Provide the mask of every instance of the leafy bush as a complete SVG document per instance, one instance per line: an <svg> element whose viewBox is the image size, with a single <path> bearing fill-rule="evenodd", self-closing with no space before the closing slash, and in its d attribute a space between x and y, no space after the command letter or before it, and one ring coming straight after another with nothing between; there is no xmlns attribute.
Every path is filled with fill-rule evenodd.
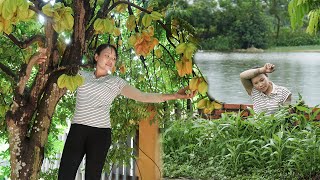
<svg viewBox="0 0 320 180"><path fill-rule="evenodd" d="M221 119L210 121L199 118L192 118L185 120L171 122L170 126L163 134L163 149L164 175L168 177L187 177L199 179L217 178L220 179L226 178L243 179L293 179L310 177L320 171L320 143L319 136L320 134L319 123L307 120L306 113L312 120L319 112L314 112L300 103L293 106L284 108L274 115L268 116L261 114L255 114L244 120L239 114L231 113L222 114Z"/></svg>
<svg viewBox="0 0 320 180"><path fill-rule="evenodd" d="M219 36L215 38L211 38L203 41L202 40L200 44L202 49L205 50L214 50L212 49L219 51L229 51L239 47L236 46L238 45L234 42L234 38L230 36Z"/></svg>
<svg viewBox="0 0 320 180"><path fill-rule="evenodd" d="M319 45L320 43L320 35L313 36L305 32L305 30L299 29L301 30L292 31L292 29L288 28L282 28L280 31L279 37L278 38L274 43L275 46L295 46L314 45Z"/></svg>

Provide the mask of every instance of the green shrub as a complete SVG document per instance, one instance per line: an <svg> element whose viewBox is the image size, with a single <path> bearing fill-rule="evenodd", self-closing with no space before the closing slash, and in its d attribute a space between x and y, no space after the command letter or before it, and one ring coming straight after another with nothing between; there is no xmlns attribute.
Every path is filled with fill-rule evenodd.
<svg viewBox="0 0 320 180"><path fill-rule="evenodd" d="M278 39L275 40L274 45L277 46L296 46L315 45L319 45L320 43L320 35L312 36L305 32L306 31L301 29L299 30L293 31L289 28L282 28L280 31L280 33Z"/></svg>
<svg viewBox="0 0 320 180"><path fill-rule="evenodd" d="M219 37L212 38L205 40L200 43L202 49L204 50L208 50L225 51L230 51L236 48L238 48L236 43L234 42L234 38L230 36L217 36Z"/></svg>

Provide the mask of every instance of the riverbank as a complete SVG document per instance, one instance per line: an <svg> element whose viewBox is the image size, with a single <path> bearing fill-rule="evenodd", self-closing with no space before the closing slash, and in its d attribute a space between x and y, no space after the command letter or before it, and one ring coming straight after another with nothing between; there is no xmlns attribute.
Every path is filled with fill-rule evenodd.
<svg viewBox="0 0 320 180"><path fill-rule="evenodd" d="M277 47L271 47L267 49L261 49L253 47L246 49L237 49L230 51L223 51L227 53L229 52L231 53L234 52L252 53L275 52L320 52L320 45L314 46L314 45L312 46L295 46ZM211 50L201 50L198 52L219 52L221 51Z"/></svg>
<svg viewBox="0 0 320 180"><path fill-rule="evenodd" d="M238 49L234 50L234 52L238 52L253 53L271 52L320 52L320 45L316 46L297 46L279 47L273 47L266 49L261 49L253 47L245 49Z"/></svg>
<svg viewBox="0 0 320 180"><path fill-rule="evenodd" d="M272 47L268 49L265 50L265 52L320 52L320 45L316 46L297 46L281 47Z"/></svg>

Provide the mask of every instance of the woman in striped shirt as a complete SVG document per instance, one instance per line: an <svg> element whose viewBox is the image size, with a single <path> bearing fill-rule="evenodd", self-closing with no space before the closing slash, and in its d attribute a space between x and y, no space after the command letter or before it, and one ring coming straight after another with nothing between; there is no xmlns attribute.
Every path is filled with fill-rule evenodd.
<svg viewBox="0 0 320 180"><path fill-rule="evenodd" d="M274 114L278 110L280 106L290 104L291 102L291 92L287 88L280 86L275 85L272 81L269 80L267 73L272 73L275 69L275 65L268 63L266 63L263 67L251 69L245 71L240 74L240 78L243 85L248 94L251 98L253 102L253 108L256 113L264 112L267 114Z"/></svg>
<svg viewBox="0 0 320 180"><path fill-rule="evenodd" d="M194 97L196 91L189 94L186 93L186 88L181 89L177 93L173 94L148 93L142 92L127 83L124 79L110 74L117 60L118 55L115 47L109 44L101 44L96 50L94 58L96 65L95 71L80 71L79 73L84 79L84 84L77 89L76 104L75 112L67 139L64 148L60 164L58 179L61 180L71 180L75 179L75 175L84 155L86 156L85 179L92 180L100 180L102 170L108 150L111 144L111 135L110 112L111 105L114 99L119 95L142 102L151 103L163 102L165 101L179 99L188 99Z"/></svg>

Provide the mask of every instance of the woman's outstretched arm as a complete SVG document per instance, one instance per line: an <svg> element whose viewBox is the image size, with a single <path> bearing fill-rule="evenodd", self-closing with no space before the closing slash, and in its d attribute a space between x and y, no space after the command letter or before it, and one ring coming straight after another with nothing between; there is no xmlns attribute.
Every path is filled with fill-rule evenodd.
<svg viewBox="0 0 320 180"><path fill-rule="evenodd" d="M151 93L149 93L143 92L136 88L128 84L124 86L121 92L121 94L128 98L136 100L141 102L152 103L164 102L164 101L180 99L189 99L194 97L197 92L196 91L192 92L189 93L191 94L186 93L186 90L188 90L188 88L184 88L180 89L177 93L171 94Z"/></svg>

